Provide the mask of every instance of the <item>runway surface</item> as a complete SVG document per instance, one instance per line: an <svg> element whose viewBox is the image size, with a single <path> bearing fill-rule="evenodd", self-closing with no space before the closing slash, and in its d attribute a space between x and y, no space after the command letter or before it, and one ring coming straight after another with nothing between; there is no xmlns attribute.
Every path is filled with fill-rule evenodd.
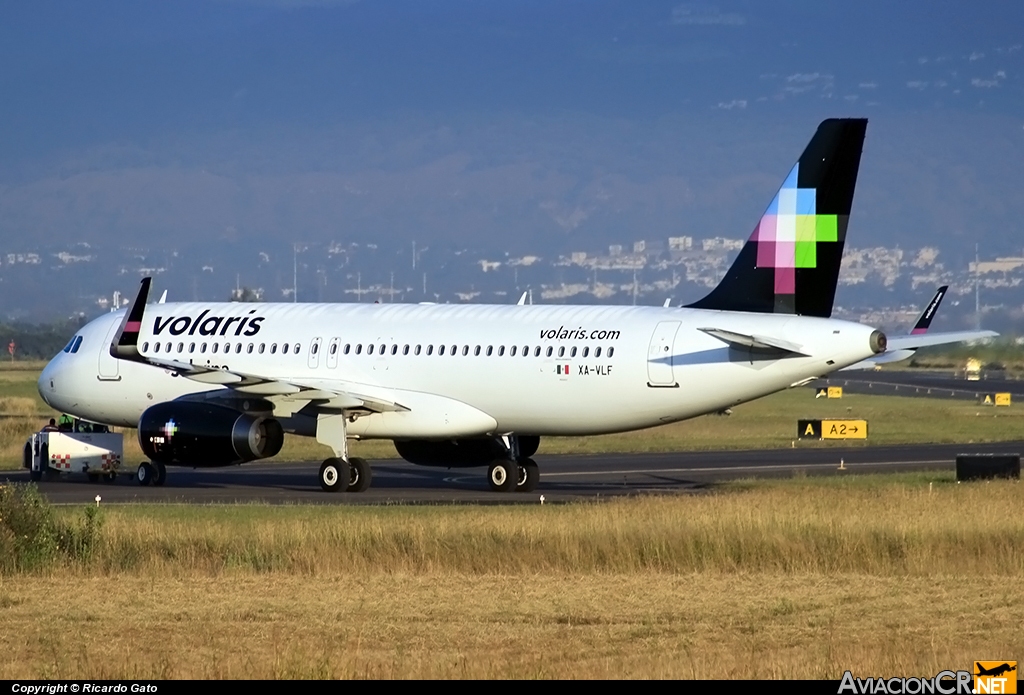
<svg viewBox="0 0 1024 695"><path fill-rule="evenodd" d="M824 379L820 379L809 385L815 388L830 386L840 386L849 393L956 399L978 401L983 395L1005 392L1011 394L1011 400L1016 403L1024 403L1024 380L1010 378L997 372L987 372L976 382L952 376L952 372L917 370L894 371L854 370L846 372L837 372Z"/></svg>
<svg viewBox="0 0 1024 695"><path fill-rule="evenodd" d="M536 456L542 478L536 493L496 493L489 490L485 480L486 468L444 469L420 467L400 461L378 461L373 466L373 486L365 493L324 493L317 483L318 462L286 462L254 463L222 469L193 469L169 467L166 486L142 487L126 476L113 483L89 483L81 474L39 483L42 491L52 502L62 504L87 504L98 494L105 503L151 502L213 503L428 504L475 503L487 504L538 503L541 495L550 503L652 493L670 494L703 489L718 481L752 477L787 477L800 473L811 475L853 475L866 472L933 470L953 470L958 453L1024 453L1024 441L975 445L924 445L873 447L825 447L767 450L573 456ZM28 471L0 472L0 481L28 481ZM836 471L841 459L848 471Z"/></svg>

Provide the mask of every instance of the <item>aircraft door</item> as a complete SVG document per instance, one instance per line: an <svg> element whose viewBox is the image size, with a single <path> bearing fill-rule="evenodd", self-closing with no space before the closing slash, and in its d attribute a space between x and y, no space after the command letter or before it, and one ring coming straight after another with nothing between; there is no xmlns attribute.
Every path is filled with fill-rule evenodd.
<svg viewBox="0 0 1024 695"><path fill-rule="evenodd" d="M336 369L338 362L338 352L339 350L340 338L336 337L331 339L328 349L326 360L328 369Z"/></svg>
<svg viewBox="0 0 1024 695"><path fill-rule="evenodd" d="M320 337L312 339L308 355L308 367L311 369L315 369L319 366L320 356L320 351L322 340Z"/></svg>
<svg viewBox="0 0 1024 695"><path fill-rule="evenodd" d="M653 334L649 345L647 365L648 369L648 385L652 387L673 387L678 386L673 373L673 346L676 334L681 323L677 321L664 321L658 323Z"/></svg>
<svg viewBox="0 0 1024 695"><path fill-rule="evenodd" d="M119 369L119 360L110 355L109 346L113 340L120 326L120 322L113 322L110 327L104 341L103 345L99 346L98 369L98 378L101 380L108 380L115 381L120 380Z"/></svg>

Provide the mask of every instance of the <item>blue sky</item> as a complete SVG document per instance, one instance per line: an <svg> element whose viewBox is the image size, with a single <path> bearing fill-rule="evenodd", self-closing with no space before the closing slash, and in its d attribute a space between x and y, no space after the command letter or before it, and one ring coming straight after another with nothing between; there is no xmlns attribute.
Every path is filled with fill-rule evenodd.
<svg viewBox="0 0 1024 695"><path fill-rule="evenodd" d="M193 0L173 3L92 1L5 3L0 9L0 245L11 248L43 235L110 243L172 244L174 239L273 238L407 240L565 250L679 234L745 237L822 117L867 116L870 122L850 244L936 243L961 256L979 238L996 253L1020 252L1024 237L1017 222L1024 216L1024 2L822 2L432 1Z"/></svg>

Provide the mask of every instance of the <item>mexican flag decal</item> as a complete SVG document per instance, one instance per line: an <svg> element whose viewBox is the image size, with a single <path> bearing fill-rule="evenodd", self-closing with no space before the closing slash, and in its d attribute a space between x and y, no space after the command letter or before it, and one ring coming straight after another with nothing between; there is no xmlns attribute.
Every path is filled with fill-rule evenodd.
<svg viewBox="0 0 1024 695"><path fill-rule="evenodd" d="M563 376L569 376L569 367L568 363L563 365L556 365L556 373Z"/></svg>

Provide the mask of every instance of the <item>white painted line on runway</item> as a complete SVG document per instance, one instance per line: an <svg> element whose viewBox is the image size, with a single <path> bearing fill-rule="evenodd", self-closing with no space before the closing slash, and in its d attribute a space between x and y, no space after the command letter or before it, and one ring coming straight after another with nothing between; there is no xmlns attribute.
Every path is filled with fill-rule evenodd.
<svg viewBox="0 0 1024 695"><path fill-rule="evenodd" d="M612 475L643 474L694 473L719 472L781 470L799 468L807 468L838 467L838 463L824 463L784 464L691 468L655 469L637 469L610 471L551 472L541 470L543 479L558 477ZM946 459L938 460L904 461L896 461L853 463L845 464L846 468L881 466L952 464L952 460Z"/></svg>

